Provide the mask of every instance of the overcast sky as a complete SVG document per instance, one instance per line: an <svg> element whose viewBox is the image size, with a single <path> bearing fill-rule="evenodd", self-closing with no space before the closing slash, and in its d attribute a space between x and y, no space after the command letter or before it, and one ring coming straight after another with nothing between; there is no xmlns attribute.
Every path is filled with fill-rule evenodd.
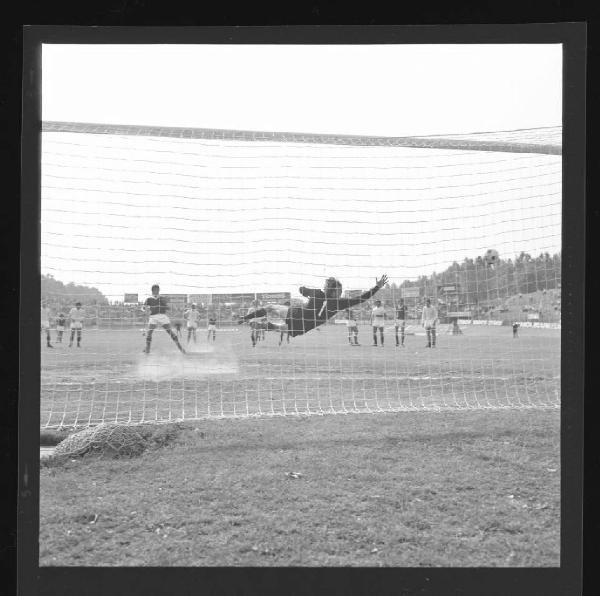
<svg viewBox="0 0 600 596"><path fill-rule="evenodd" d="M125 291L148 293L147 285L159 280L167 292L294 290L300 284L321 286L324 275L337 275L350 287L367 287L384 271L395 281L440 269L493 244L505 257L514 252L560 249L560 157L451 151L191 141L56 133L43 135L42 270L62 280L89 283L116 297ZM43 120L389 136L428 135L561 126L562 61L560 45L418 46L75 46L43 45Z"/></svg>

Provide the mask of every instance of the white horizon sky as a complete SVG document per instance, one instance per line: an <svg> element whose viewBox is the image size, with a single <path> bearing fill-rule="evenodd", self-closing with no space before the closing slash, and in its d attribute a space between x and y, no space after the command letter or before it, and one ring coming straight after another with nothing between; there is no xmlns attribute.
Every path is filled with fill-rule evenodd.
<svg viewBox="0 0 600 596"><path fill-rule="evenodd" d="M529 44L499 45L228 45L43 45L42 110L44 120L238 129L394 136L461 133L561 125L562 121L562 46Z"/></svg>
<svg viewBox="0 0 600 596"><path fill-rule="evenodd" d="M152 282L160 282L164 292L295 291L300 284L321 286L324 276L337 275L348 288L371 287L375 276L387 272L393 282L433 272L491 246L510 258L520 251L560 250L560 157L480 152L469 156L457 151L299 146L281 149L258 144L207 143L164 139L45 133L43 146L42 269L64 282L87 283L116 298L126 291L146 295ZM179 46L43 45L42 64L42 112L43 120L255 130L395 136L447 134L557 126L562 124L562 47L558 45L263 46L217 45ZM169 264L147 264L155 247ZM157 147L163 147L163 165L141 166L142 161L158 160ZM273 226L289 231L276 236L264 230ZM215 213L215 205L233 207L236 221L226 209ZM338 246L319 244L325 237L339 240ZM271 255L285 255L289 271ZM237 246L240 254L228 255L232 246Z"/></svg>

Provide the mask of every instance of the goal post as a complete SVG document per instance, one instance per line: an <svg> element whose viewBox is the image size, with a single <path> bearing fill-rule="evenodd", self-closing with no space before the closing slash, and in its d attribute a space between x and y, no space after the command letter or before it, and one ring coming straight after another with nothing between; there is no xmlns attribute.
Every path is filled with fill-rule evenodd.
<svg viewBox="0 0 600 596"><path fill-rule="evenodd" d="M560 407L560 331L562 168L560 127L416 137L380 137L52 122L42 123L41 271L47 282L42 284L42 302L50 311L51 350L42 334L40 403L43 428L77 428L112 422L128 424L237 417L476 409ZM331 276L342 284L342 298L357 298L385 273L390 281L370 297L300 335L282 334L278 325L286 319L263 318L265 332L238 320L249 311L275 305L299 312ZM154 283L169 300L171 324L188 354L181 356L169 335L159 327L153 332L151 353L146 355L147 319L142 307ZM71 333L68 311L80 300L85 313L80 348L68 346ZM371 311L379 298L386 314L382 330L371 323ZM196 333L188 332L191 305L198 311ZM57 318L65 316L63 342L57 342Z"/></svg>

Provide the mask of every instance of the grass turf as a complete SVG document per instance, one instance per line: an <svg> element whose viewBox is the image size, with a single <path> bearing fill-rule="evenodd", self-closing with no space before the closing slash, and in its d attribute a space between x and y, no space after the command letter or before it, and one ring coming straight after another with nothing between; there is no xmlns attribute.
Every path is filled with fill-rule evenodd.
<svg viewBox="0 0 600 596"><path fill-rule="evenodd" d="M501 410L497 411L423 412L266 419L200 421L187 426L170 444L131 459L84 458L41 468L40 521L40 565L208 566L559 566L560 526L559 411ZM300 472L296 479L287 473Z"/></svg>
<svg viewBox="0 0 600 596"><path fill-rule="evenodd" d="M440 335L436 349L426 349L424 336L407 336L405 348L395 348L393 334L388 328L385 348L371 346L370 327L361 325L360 338L362 346L350 347L344 326L332 325L296 338L279 348L277 334L270 334L253 349L247 327L217 331L217 342L208 343L203 332L199 332L198 354L183 357L163 330L156 330L151 356L141 354L145 342L138 329L120 330L85 330L81 349L57 343L53 350L42 346L41 393L41 426L57 429L108 422L133 422L186 420L224 416L271 415L353 411L404 410L434 408L538 407L559 405L560 330L524 328L515 340L509 327L465 326L462 336Z"/></svg>

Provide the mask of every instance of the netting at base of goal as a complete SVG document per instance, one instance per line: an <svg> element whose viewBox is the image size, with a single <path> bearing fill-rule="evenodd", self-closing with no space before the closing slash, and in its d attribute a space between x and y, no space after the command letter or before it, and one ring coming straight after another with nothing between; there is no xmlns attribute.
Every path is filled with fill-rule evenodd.
<svg viewBox="0 0 600 596"><path fill-rule="evenodd" d="M133 424L213 418L454 409L555 408L560 405L560 325L562 172L560 127L455 136L391 138L98 125L45 122L42 137L41 261L43 305L49 314L41 336L41 426L47 428L91 427L101 423ZM341 281L343 297L357 297L385 273L390 283L366 301L332 317L327 323L295 337L237 321L253 307L303 308L308 300L298 288L322 289L329 276ZM146 355L147 319L141 306L156 282L169 301L169 322L188 354L181 354L171 337L159 327L153 333L150 353ZM422 324L427 299L436 311L435 335ZM69 313L78 301L83 311L83 330L71 329ZM377 298L384 308L383 330L373 330L372 316ZM194 334L188 330L192 302L199 322ZM267 323L282 322L270 310Z"/></svg>

